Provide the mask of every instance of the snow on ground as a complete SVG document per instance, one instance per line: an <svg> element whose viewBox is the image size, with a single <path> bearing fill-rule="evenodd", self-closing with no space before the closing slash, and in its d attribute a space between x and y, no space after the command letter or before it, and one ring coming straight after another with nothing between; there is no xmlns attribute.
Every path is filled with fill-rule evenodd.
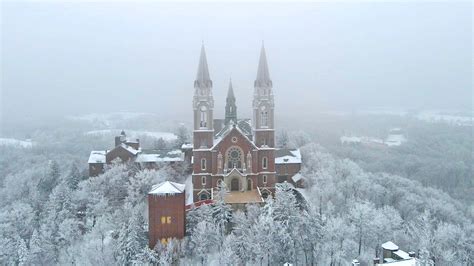
<svg viewBox="0 0 474 266"><path fill-rule="evenodd" d="M370 137L364 136L342 136L341 135L340 140L342 144L380 144L385 145L390 147L393 146L399 146L406 141L406 138L401 134L389 134L387 138L384 140L377 138Z"/></svg>
<svg viewBox="0 0 474 266"><path fill-rule="evenodd" d="M405 143L406 139L404 136L405 135L397 134L389 134L387 138L384 143L388 146L400 146L404 141Z"/></svg>
<svg viewBox="0 0 474 266"><path fill-rule="evenodd" d="M175 134L168 132L156 132L152 131L130 130L124 130L127 135L127 137L136 138L137 138L144 135L148 137L159 139L162 138L167 141L172 141L177 139L177 136ZM97 130L89 131L84 133L85 135L98 136L118 136L122 130L123 129L104 129L102 130Z"/></svg>
<svg viewBox="0 0 474 266"><path fill-rule="evenodd" d="M470 112L455 110L430 110L410 111L406 111L401 109L379 108L377 109L371 109L355 110L351 112L343 111L330 111L322 112L322 114L325 114L337 116L364 115L388 115L404 117L412 117L426 122L437 123L448 123L453 125L464 126L471 126L474 124L473 121L474 113Z"/></svg>
<svg viewBox="0 0 474 266"><path fill-rule="evenodd" d="M0 146L14 146L24 148L31 148L34 144L34 142L29 139L25 140L20 140L12 138L0 138Z"/></svg>
<svg viewBox="0 0 474 266"><path fill-rule="evenodd" d="M93 113L84 115L72 116L68 116L69 119L89 122L106 126L113 126L116 122L126 120L133 119L144 116L153 115L148 113L132 112L114 112L110 113Z"/></svg>
<svg viewBox="0 0 474 266"><path fill-rule="evenodd" d="M344 136L340 137L341 144L359 143L366 144L371 143L384 144L384 142L382 139L364 136Z"/></svg>
<svg viewBox="0 0 474 266"><path fill-rule="evenodd" d="M464 126L469 126L473 125L473 115L469 116L468 114L461 114L454 112L431 111L425 111L418 113L416 116L417 119L422 120L428 122L443 122L455 125Z"/></svg>

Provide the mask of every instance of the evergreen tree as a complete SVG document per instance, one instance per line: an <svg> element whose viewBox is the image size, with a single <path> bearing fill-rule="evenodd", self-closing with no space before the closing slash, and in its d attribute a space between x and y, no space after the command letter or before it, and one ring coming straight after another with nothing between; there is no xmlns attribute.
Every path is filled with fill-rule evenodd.
<svg viewBox="0 0 474 266"><path fill-rule="evenodd" d="M82 178L81 179L81 175L77 166L74 162L71 166L68 176L68 186L71 190L75 191L78 187L78 185Z"/></svg>
<svg viewBox="0 0 474 266"><path fill-rule="evenodd" d="M118 246L116 252L116 256L117 260L120 265L127 265L131 263L137 259L143 248L146 244L146 233L144 230L144 221L142 215L142 209L138 206L133 209L131 215L127 223L124 223L119 233Z"/></svg>
<svg viewBox="0 0 474 266"><path fill-rule="evenodd" d="M59 181L60 173L60 171L59 166L57 162L53 160L51 160L48 165L48 169L46 173L40 180L38 184L38 188L42 196L45 198L49 195Z"/></svg>
<svg viewBox="0 0 474 266"><path fill-rule="evenodd" d="M28 261L29 252L25 242L24 240L20 238L19 240L18 247L18 264L19 266L26 265Z"/></svg>

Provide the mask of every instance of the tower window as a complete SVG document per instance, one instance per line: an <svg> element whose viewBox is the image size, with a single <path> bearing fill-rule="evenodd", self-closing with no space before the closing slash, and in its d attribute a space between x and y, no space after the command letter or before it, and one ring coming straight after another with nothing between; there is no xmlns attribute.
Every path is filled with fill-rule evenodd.
<svg viewBox="0 0 474 266"><path fill-rule="evenodd" d="M267 157L263 157L262 160L262 167L263 169L267 169L268 165L268 159Z"/></svg>
<svg viewBox="0 0 474 266"><path fill-rule="evenodd" d="M262 180L263 184L266 184L267 182L267 175L263 175Z"/></svg>
<svg viewBox="0 0 474 266"><path fill-rule="evenodd" d="M201 160L201 170L206 170L206 160L207 159L203 158Z"/></svg>
<svg viewBox="0 0 474 266"><path fill-rule="evenodd" d="M261 126L264 127L268 127L268 112L265 110L261 112Z"/></svg>
<svg viewBox="0 0 474 266"><path fill-rule="evenodd" d="M202 184L204 187L206 184L206 176L204 176L201 178Z"/></svg>
<svg viewBox="0 0 474 266"><path fill-rule="evenodd" d="M203 128L207 127L207 107L205 106L201 106L200 111L200 127Z"/></svg>

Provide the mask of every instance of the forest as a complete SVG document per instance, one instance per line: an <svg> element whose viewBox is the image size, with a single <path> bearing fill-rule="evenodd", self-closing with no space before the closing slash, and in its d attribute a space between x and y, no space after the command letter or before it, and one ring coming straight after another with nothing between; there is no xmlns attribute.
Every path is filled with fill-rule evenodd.
<svg viewBox="0 0 474 266"><path fill-rule="evenodd" d="M292 187L287 184L279 186L274 198L261 207L249 205L245 212L231 212L230 207L220 200L216 200L215 204L190 210L187 216L187 236L182 240L174 240L165 246L158 245L153 249L148 249L146 196L152 185L167 180L183 182L187 176L185 169L174 169L164 166L159 170L138 171L132 165L111 165L103 175L87 178L87 155L90 150L110 146L111 139L84 135L75 121L74 126L65 126L35 131L31 136L37 144L30 148L0 146L0 264L13 265L170 265L276 265L288 262L297 265L348 265L354 258L366 265L381 253L380 245L387 241L393 241L406 251L414 251L423 263L430 265L474 265L474 207L467 200L467 196L453 198L451 189L442 189L443 182L454 188L448 178L459 179L466 191L472 190L472 181L463 170L453 166L459 172L432 170L439 173L434 180L426 180L428 168L443 158L449 160L463 156L470 140L466 140L464 129L454 129L448 125L428 124L414 127L408 133L412 141L394 151L375 151L362 147L345 147L321 137L331 132L311 131L279 131L279 145L300 147L304 159L302 173L306 180L306 188L297 190L305 199L304 204L297 200ZM440 132L424 138L426 143L416 142L416 131ZM438 148L457 142L447 155L440 156ZM442 138L454 131L459 133L447 139ZM468 157L462 163L472 164L472 157ZM409 162L418 166L409 171ZM412 158L402 158L412 150ZM437 138L439 147L430 142ZM170 140L166 145L179 145ZM446 161L447 166L457 161Z"/></svg>

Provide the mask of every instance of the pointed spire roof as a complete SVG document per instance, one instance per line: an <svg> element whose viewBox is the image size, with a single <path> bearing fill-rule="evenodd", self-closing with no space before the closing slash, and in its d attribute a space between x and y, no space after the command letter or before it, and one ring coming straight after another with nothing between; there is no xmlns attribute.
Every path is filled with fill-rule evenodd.
<svg viewBox="0 0 474 266"><path fill-rule="evenodd" d="M272 86L272 82L270 77L268 65L264 46L262 43L262 47L261 49L259 62L256 80L255 81L255 86L260 86L258 87L267 86Z"/></svg>
<svg viewBox="0 0 474 266"><path fill-rule="evenodd" d="M228 90L227 97L227 99L234 98L235 98L232 84L232 80L230 79Z"/></svg>
<svg viewBox="0 0 474 266"><path fill-rule="evenodd" d="M204 45L204 43L201 48L201 50L199 62L196 79L195 84L196 85L205 85L212 86L212 82L210 78L209 72L206 55Z"/></svg>

